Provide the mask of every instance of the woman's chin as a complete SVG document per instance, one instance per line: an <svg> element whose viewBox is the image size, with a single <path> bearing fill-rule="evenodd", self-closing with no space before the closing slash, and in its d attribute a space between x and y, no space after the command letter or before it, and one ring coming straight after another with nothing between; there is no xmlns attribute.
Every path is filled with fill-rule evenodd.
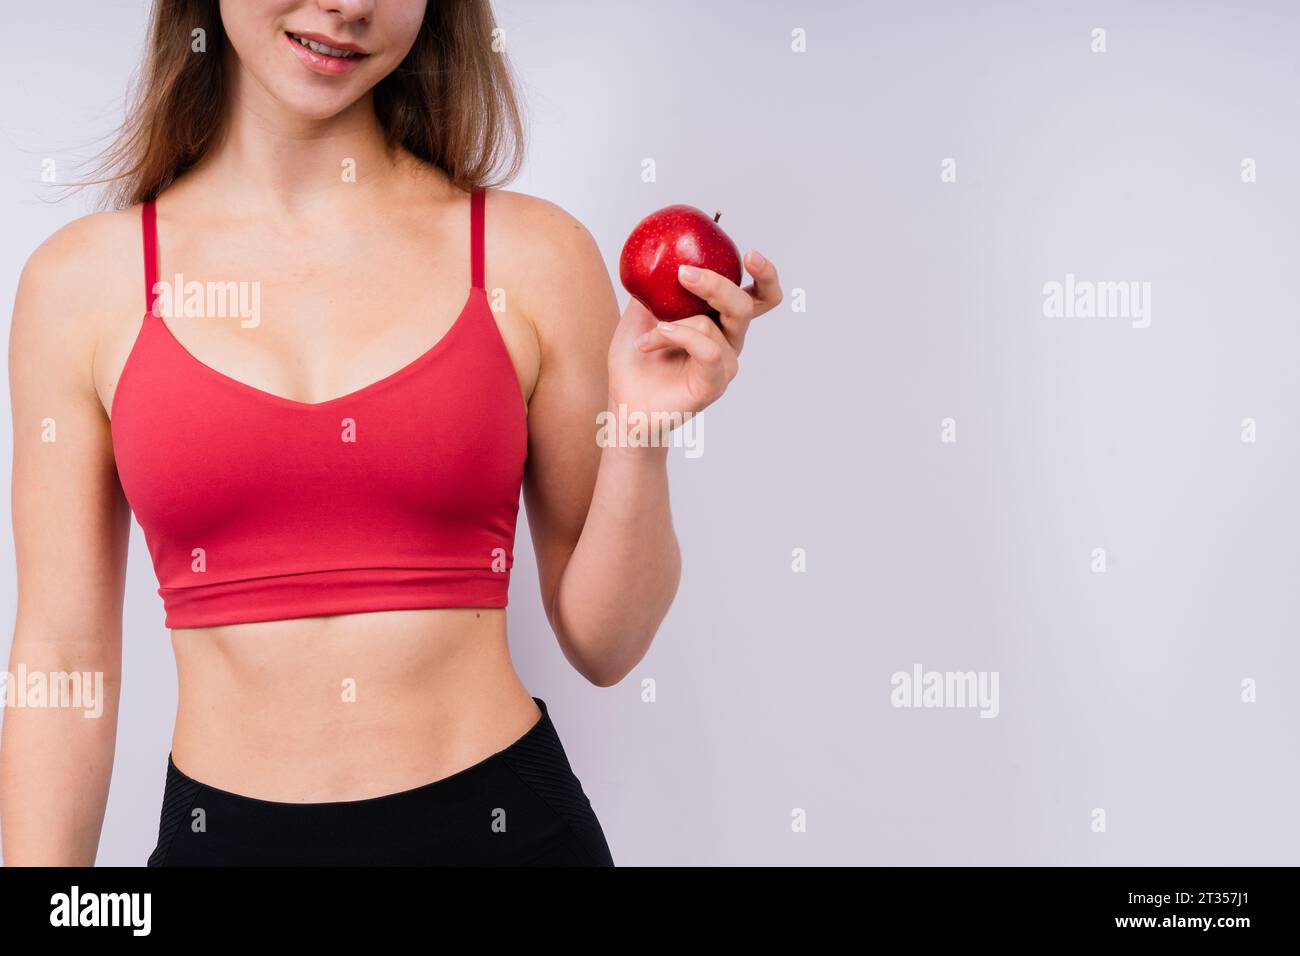
<svg viewBox="0 0 1300 956"><path fill-rule="evenodd" d="M287 90L273 96L285 111L295 117L305 121L323 121L333 119L346 111L360 100L365 91L349 91L346 95L341 91L333 91L327 95L322 95L320 91Z"/></svg>

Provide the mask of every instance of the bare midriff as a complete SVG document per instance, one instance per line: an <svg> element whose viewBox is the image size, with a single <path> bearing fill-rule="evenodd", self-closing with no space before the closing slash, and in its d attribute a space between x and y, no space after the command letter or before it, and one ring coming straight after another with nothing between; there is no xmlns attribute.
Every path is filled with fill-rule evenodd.
<svg viewBox="0 0 1300 956"><path fill-rule="evenodd" d="M255 798L280 802L334 802L375 797L429 784L480 762L523 736L540 718L540 711L514 670L508 649L505 610L473 608L378 612L172 631L178 670L179 704L172 746L173 761L183 773L211 787Z"/></svg>

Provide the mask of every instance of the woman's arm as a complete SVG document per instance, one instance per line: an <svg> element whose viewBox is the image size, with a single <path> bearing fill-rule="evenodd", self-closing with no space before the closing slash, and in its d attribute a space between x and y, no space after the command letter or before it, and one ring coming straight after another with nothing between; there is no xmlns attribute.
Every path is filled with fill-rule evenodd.
<svg viewBox="0 0 1300 956"><path fill-rule="evenodd" d="M529 402L530 447L525 495L546 612L567 659L590 681L603 687L618 683L643 658L676 593L681 562L669 506L666 446L598 445L600 413L696 413L719 398L739 368L736 358L750 320L781 299L773 266L756 258L748 260L757 286L744 290L707 270L690 288L722 313L722 330L703 316L681 321L667 332L656 331L655 318L633 299L620 321L613 287L596 243L580 224L553 206L541 204L530 245L538 251L526 274L523 311L537 336L541 370Z"/></svg>
<svg viewBox="0 0 1300 956"><path fill-rule="evenodd" d="M73 706L6 707L0 750L0 832L6 865L89 865L95 861L114 755L120 670L121 613L130 514L117 482L108 421L93 382L94 341L87 285L95 282L93 231L82 222L60 232L34 253L20 280L11 329L9 363L14 442L12 508L18 575L18 607L8 673L58 687L62 675L89 675L88 690L102 687L103 700L71 699Z"/></svg>
<svg viewBox="0 0 1300 956"><path fill-rule="evenodd" d="M617 683L644 654L676 590L679 557L669 514L665 449L601 449L597 443L597 415L608 406L607 352L618 318L618 304L596 242L582 225L554 205L523 195L493 192L489 199L506 207L498 216L489 204L487 221L510 225L500 258L507 261L512 300L532 331L539 355L537 380L529 397L529 447L524 497L536 557L543 605L563 653L577 671L596 685ZM488 248L488 279L492 280L493 250Z"/></svg>

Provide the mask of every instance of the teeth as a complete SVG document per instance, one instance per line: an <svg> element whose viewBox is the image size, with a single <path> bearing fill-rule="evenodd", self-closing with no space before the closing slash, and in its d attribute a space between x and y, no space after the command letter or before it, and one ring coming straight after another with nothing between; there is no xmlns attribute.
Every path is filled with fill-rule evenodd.
<svg viewBox="0 0 1300 956"><path fill-rule="evenodd" d="M291 38L317 53L340 58L351 58L357 55L355 52L336 49L304 38L295 34L290 33Z"/></svg>

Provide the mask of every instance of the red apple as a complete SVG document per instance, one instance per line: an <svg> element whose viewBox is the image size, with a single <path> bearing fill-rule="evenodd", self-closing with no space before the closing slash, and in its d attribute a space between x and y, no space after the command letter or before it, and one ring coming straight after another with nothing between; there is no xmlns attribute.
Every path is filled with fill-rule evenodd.
<svg viewBox="0 0 1300 956"><path fill-rule="evenodd" d="M689 205L677 204L659 210L649 215L636 226L623 247L620 259L620 278L624 288L660 320L675 321L695 315L707 315L718 322L718 313L702 299L687 290L678 280L678 266L685 264L714 271L739 284L742 275L740 254L734 242L717 224L721 212L712 217Z"/></svg>

